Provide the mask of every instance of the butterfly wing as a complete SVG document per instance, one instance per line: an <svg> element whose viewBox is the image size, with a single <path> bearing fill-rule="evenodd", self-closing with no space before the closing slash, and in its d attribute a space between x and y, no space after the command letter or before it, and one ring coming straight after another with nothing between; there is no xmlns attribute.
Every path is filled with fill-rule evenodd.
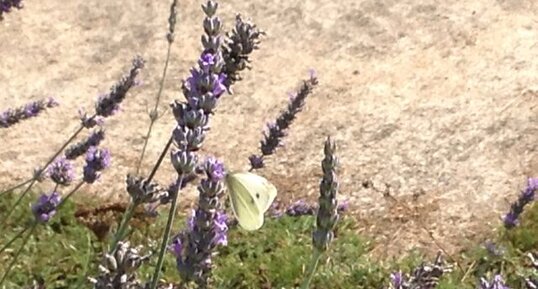
<svg viewBox="0 0 538 289"><path fill-rule="evenodd" d="M226 181L229 191L231 201L232 209L241 227L247 230L257 230L263 225L264 221L263 213L268 209L275 198L277 193L276 188L268 181L264 178L252 173L234 173L226 175Z"/></svg>
<svg viewBox="0 0 538 289"><path fill-rule="evenodd" d="M248 192L254 200L260 212L265 213L269 208L273 202L276 197L277 193L276 187L265 178L253 173L247 172L242 172L233 174L234 178L236 179L246 187Z"/></svg>

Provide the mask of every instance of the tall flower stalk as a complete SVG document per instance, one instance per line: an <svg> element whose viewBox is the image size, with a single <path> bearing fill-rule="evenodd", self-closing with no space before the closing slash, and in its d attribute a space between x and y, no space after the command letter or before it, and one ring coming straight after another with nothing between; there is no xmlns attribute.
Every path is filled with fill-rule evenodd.
<svg viewBox="0 0 538 289"><path fill-rule="evenodd" d="M297 114L301 111L304 106L307 95L308 96L312 93L313 89L318 83L317 77L313 70L311 72L309 80L304 81L302 87L294 94L290 95L290 100L285 110L283 110L274 122L267 124L267 130L264 134L264 138L260 141L260 148L261 154L259 155L254 154L249 157L249 159L251 166L251 170L263 168L265 165L265 158L274 154L277 148L282 145L282 140L287 134L287 130L295 119Z"/></svg>
<svg viewBox="0 0 538 289"><path fill-rule="evenodd" d="M320 195L318 199L319 207L316 219L316 229L312 234L313 250L312 259L305 274L301 289L305 289L309 288L312 279L315 273L318 263L324 252L326 252L330 244L334 237L334 229L339 218L338 209L338 202L336 198L338 190L338 185L336 172L336 168L338 164L338 160L335 155L336 149L335 143L328 137L325 142L324 147L324 158L321 163L323 173L323 177L320 186Z"/></svg>
<svg viewBox="0 0 538 289"><path fill-rule="evenodd" d="M162 239L159 255L151 283L150 289L156 288L170 236L171 228L173 224L179 191L183 184L184 180L194 173L198 160L197 152L202 146L206 133L209 129L209 118L216 107L218 100L226 91L224 83L226 77L221 71L224 64L222 56L222 39L220 35L222 25L220 19L215 16L218 5L215 1L209 0L202 7L206 16L203 23L205 33L202 37L204 50L198 62L198 67L191 69L191 75L183 83L184 102L177 101L171 105L177 125L173 132L173 138L176 149L171 152L172 163L178 174L175 186L169 191L171 202L167 223Z"/></svg>
<svg viewBox="0 0 538 289"><path fill-rule="evenodd" d="M163 91L165 81L168 68L171 51L171 48L175 38L175 27L177 20L177 0L173 0L170 7L170 15L168 20L169 26L168 32L166 38L168 43L166 56L163 70L158 90L155 101L155 105L149 114L150 122L144 141L143 147L139 158L136 167L136 174L138 175L140 171L145 154L148 142L151 135L152 129L159 116L158 108L160 103L161 96Z"/></svg>
<svg viewBox="0 0 538 289"><path fill-rule="evenodd" d="M144 66L144 60L137 55L132 62L132 66L128 74L124 76L111 88L109 93L99 97L95 107L95 113L91 116L89 116L85 113L81 112L81 125L55 153L49 159L45 164L34 173L32 179L22 182L25 183L29 182L29 184L23 192L19 196L15 203L4 218L4 221L10 217L14 210L20 203L33 186L42 176L49 166L85 128L89 129L97 125L103 121L103 119L114 115L119 109L120 105L126 97L127 93L132 87L136 85L136 78L140 71ZM1 194L8 192L4 190Z"/></svg>

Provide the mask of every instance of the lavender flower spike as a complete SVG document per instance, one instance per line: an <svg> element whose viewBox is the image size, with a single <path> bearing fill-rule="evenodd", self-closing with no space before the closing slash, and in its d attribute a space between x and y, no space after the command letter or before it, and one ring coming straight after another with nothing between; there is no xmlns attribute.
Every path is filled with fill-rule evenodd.
<svg viewBox="0 0 538 289"><path fill-rule="evenodd" d="M223 182L224 174L224 169L222 163L214 159L209 158L204 165L206 178L202 180L198 187L199 195L199 199L198 206L190 223L188 231L180 242L184 247L182 252L176 250L178 268L182 276L186 280L192 280L197 284L199 288L207 288L211 274L212 264L211 260L215 247L219 245L227 245L227 217L221 210L221 205L219 200L224 192L224 186Z"/></svg>
<svg viewBox="0 0 538 289"><path fill-rule="evenodd" d="M63 156L52 163L48 169L47 173L54 182L59 185L66 186L70 185L75 177L73 164Z"/></svg>
<svg viewBox="0 0 538 289"><path fill-rule="evenodd" d="M511 205L510 211L505 215L504 220L504 224L507 229L510 229L518 225L519 222L518 219L524 209L524 207L535 199L535 194L538 189L538 178L529 178L526 189L523 191L517 201Z"/></svg>
<svg viewBox="0 0 538 289"><path fill-rule="evenodd" d="M0 127L7 128L23 120L30 118L35 117L47 108L51 108L59 105L53 98L46 99L35 101L15 109L9 109L1 113L0 114Z"/></svg>
<svg viewBox="0 0 538 289"><path fill-rule="evenodd" d="M91 184L98 180L100 176L100 172L110 166L110 152L106 149L100 149L96 147L90 147L86 155L86 164L83 170L83 178L84 182Z"/></svg>
<svg viewBox="0 0 538 289"><path fill-rule="evenodd" d="M306 97L311 94L312 90L318 83L316 75L312 72L309 80L304 81L303 85L296 95L292 95L286 110L282 111L274 123L269 123L267 126L267 131L264 135L264 139L260 143L261 155L251 155L249 158L252 169L258 169L264 167L264 157L274 154L276 150L281 144L283 139L286 135L286 131L292 123L296 116L302 109L305 103Z"/></svg>
<svg viewBox="0 0 538 289"><path fill-rule="evenodd" d="M22 0L0 0L0 21L3 20L3 14L11 12L13 8L19 9L23 9Z"/></svg>
<svg viewBox="0 0 538 289"><path fill-rule="evenodd" d="M486 280L485 278L481 278L480 282L480 286L479 289L510 289L504 282L504 281L501 275L495 275L494 279L491 282L491 283Z"/></svg>
<svg viewBox="0 0 538 289"><path fill-rule="evenodd" d="M96 115L103 117L108 117L112 115L119 110L119 106L126 96L128 90L136 84L136 77L144 66L144 60L139 56L134 58L132 63L132 67L129 73L121 78L120 81L113 86L108 94L100 97L99 98L95 108Z"/></svg>
<svg viewBox="0 0 538 289"><path fill-rule="evenodd" d="M336 147L328 136L324 146L324 151L325 157L322 161L323 178L320 184L320 195L318 199L319 205L319 209L317 215L317 219L316 223L317 227L313 234L313 244L316 249L322 252L326 251L330 242L332 241L334 235L333 230L339 218L337 210L338 204L336 199L336 195L338 191L338 185L336 173L336 169L338 162L338 160L335 154Z"/></svg>
<svg viewBox="0 0 538 289"><path fill-rule="evenodd" d="M49 195L45 194L41 195L37 202L32 206L32 212L37 222L44 223L48 222L56 213L56 207L60 204L61 200L60 194L57 192L53 192Z"/></svg>
<svg viewBox="0 0 538 289"><path fill-rule="evenodd" d="M105 135L105 131L102 129L98 129L100 130L93 131L88 138L76 144L71 145L70 147L66 149L64 154L66 159L73 160L86 153L90 147L94 146L98 146L104 139Z"/></svg>

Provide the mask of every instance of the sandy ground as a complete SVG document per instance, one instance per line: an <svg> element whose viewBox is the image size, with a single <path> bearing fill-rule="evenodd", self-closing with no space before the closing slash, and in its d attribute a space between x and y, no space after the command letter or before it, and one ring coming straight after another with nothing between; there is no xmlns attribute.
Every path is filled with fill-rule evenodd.
<svg viewBox="0 0 538 289"><path fill-rule="evenodd" d="M377 239L382 253L392 255L411 248L421 248L431 252L438 250L418 223L424 223L450 252L490 236L528 176L538 176L538 3L532 0L422 1L415 0L319 1L224 1L219 12L229 30L237 11L252 19L268 33L260 50L253 55L253 68L235 88L236 94L222 99L203 152L222 158L231 169L247 168L247 156L256 152L264 123L276 115L311 67L318 71L320 84L293 126L285 145L262 173L277 184L281 198L288 200L317 194L324 137L331 135L339 145L341 194L348 199L359 222L358 230ZM62 105L40 117L0 131L0 187L7 187L27 178L36 164L43 163L77 126L77 108L84 107L91 111L97 95L104 93L127 70L134 55L141 54L148 62L141 76L145 84L130 93L120 114L106 122L107 146L112 150L114 170L109 170L98 185L87 188L85 194L96 195L107 201L125 197L124 177L133 167L141 149L148 123L147 110L152 106L165 57L168 1L126 0L110 1L80 0L25 1L26 8L8 15L0 25L0 110L47 96L55 96ZM180 16L162 108L180 95L179 85L199 55L202 14L199 1L180 1ZM149 170L168 137L174 121L168 112L158 123L149 145L144 171ZM392 195L416 210L410 211L384 197L382 193L361 185L370 179L381 192L388 183ZM167 159L158 175L158 180L166 184L175 177Z"/></svg>

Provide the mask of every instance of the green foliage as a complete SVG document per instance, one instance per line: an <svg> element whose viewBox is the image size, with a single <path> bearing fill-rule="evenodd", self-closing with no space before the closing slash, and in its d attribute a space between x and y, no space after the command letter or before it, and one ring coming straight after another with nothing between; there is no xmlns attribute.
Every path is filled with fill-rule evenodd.
<svg viewBox="0 0 538 289"><path fill-rule="evenodd" d="M233 226L229 231L229 246L220 248L215 260L214 281L215 288L257 289L262 288L294 288L300 284L306 267L312 254L311 234L315 221L313 217L285 217L277 219L268 218L261 231L249 232ZM85 276L95 276L101 253L107 248L108 240L99 241L92 231L73 217L77 206L72 202L68 202L47 226L39 226L5 284L5 288L26 288L35 280L43 279L48 289L73 288L92 288ZM310 288L379 288L388 286L390 273L399 270L409 274L424 259L419 252L412 252L395 260L373 261L369 253L374 246L372 241L356 233L356 224L352 217L345 217L339 222L335 239L319 264ZM500 256L492 255L480 244L462 253L463 267L469 272L461 272L456 269L445 276L437 288L444 289L474 289L480 277L485 276L489 278L498 273L503 274L511 288L522 288L522 278L537 275L536 271L530 268L525 253L538 250L538 206L534 205L523 215L521 225L509 231L504 230L495 241L496 246L504 249L504 254ZM138 227L129 239L133 245L144 245L144 252L156 251L166 218L162 216L147 226ZM4 244L18 232L28 225L31 219L29 205L36 197L29 195L15 212L11 222L3 226L0 244ZM172 254L168 254L163 267L163 279L169 282L180 282ZM6 264L10 261L21 240L19 240L0 256L0 271L4 272ZM150 278L156 257L141 268L139 275L144 281ZM12 194L0 198L0 210L6 210L16 200ZM174 233L185 227L184 217L178 217L174 227Z"/></svg>

